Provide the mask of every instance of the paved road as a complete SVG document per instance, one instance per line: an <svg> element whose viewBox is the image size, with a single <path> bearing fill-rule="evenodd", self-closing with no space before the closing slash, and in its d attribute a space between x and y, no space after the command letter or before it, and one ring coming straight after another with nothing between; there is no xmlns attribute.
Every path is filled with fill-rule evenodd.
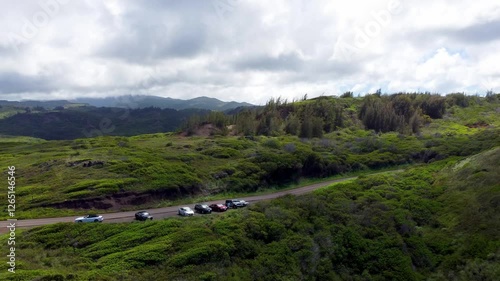
<svg viewBox="0 0 500 281"><path fill-rule="evenodd" d="M327 181L302 187L278 192L274 193L240 198L251 203L259 201L272 199L289 194L298 195L304 194L312 191L332 184L357 178L358 177L348 177L350 178L345 178ZM32 227L46 225L61 222L74 222L75 216L71 217L45 218L39 219L17 220L16 227ZM134 220L135 211L129 211L125 212L109 213L103 215L105 223L120 222L129 222ZM177 211L180 206L172 206L170 207L166 207L148 210L154 219L158 219L175 216L177 215ZM6 233L9 221L0 221L0 233ZM208 204L216 203L220 203L224 200L218 200L214 201L204 202ZM395 170L394 172L399 172L403 170ZM191 205L193 204L185 204L181 206Z"/></svg>

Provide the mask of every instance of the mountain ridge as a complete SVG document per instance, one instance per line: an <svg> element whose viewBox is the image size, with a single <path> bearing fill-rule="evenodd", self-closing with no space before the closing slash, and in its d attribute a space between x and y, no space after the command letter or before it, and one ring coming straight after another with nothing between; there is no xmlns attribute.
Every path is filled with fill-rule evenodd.
<svg viewBox="0 0 500 281"><path fill-rule="evenodd" d="M178 110L192 108L224 111L244 106L255 106L249 103L232 101L226 102L218 99L205 96L202 96L186 100L167 97L163 97L147 95L122 95L124 96L100 98L80 98L71 100L71 102L88 104L92 106L103 107L117 107L138 108L153 107L177 109Z"/></svg>
<svg viewBox="0 0 500 281"><path fill-rule="evenodd" d="M224 111L243 107L256 106L247 102L223 101L213 97L202 96L184 100L167 97L163 97L148 95L122 95L122 96L98 98L80 98L72 99L50 100L45 101L41 100L22 100L18 101L0 100L0 106L25 107L42 107L46 109L53 109L57 107L68 107L83 106L108 107L129 108L134 109L151 107L155 107L163 109L174 109L178 110L187 109L202 109Z"/></svg>

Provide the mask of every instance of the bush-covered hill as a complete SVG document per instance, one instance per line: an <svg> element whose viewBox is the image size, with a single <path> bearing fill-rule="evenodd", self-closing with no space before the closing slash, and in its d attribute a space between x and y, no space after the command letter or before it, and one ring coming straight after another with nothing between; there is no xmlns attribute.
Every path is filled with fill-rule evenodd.
<svg viewBox="0 0 500 281"><path fill-rule="evenodd" d="M419 134L424 126L429 125L434 120L446 119L456 111L472 108L472 111L500 105L500 95L491 93L485 97L467 96L462 93L449 94L445 96L425 93L402 93L390 95L373 94L355 98L348 93L339 98L324 96L308 100L303 100L290 103L279 98L270 100L264 107L242 107L229 111L214 111L199 109L160 109L161 103L147 108L98 108L72 104L49 109L39 106L25 108L8 106L0 109L0 134L41 138L48 140L68 140L100 136L127 136L183 130L186 135L197 135L200 128L208 124L214 128L202 134L256 136L254 135L274 136L293 135L303 138L320 138L324 135L347 128L373 130L377 132L396 132L407 135ZM491 126L492 117L480 116L474 120L470 120L469 126ZM211 103L203 98L193 99L193 106L199 103Z"/></svg>
<svg viewBox="0 0 500 281"><path fill-rule="evenodd" d="M465 107L455 105L448 107L441 119L429 119L427 124L421 126L418 134L364 130L355 124L323 134L321 138L302 138L292 135L266 136L221 136L187 137L178 134L168 133L124 137L108 136L78 139L70 141L46 141L27 138L0 138L0 165L4 167L15 165L17 170L17 202L24 207L17 212L18 218L31 218L76 213L81 208L95 208L98 212L164 205L176 200L192 196L211 196L222 194L248 193L298 181L302 178L321 178L361 170L383 168L403 164L426 163L454 156L468 156L500 145L500 119L498 114L499 102L483 100ZM220 114L212 113L207 116L216 124ZM6 208L6 202L1 201L0 207ZM306 105L316 101L304 101Z"/></svg>
<svg viewBox="0 0 500 281"><path fill-rule="evenodd" d="M326 134L345 128L352 128L372 130L379 132L397 132L407 135L420 133L423 127L429 124L434 120L446 119L456 111L471 108L475 111L480 108L489 107L498 107L500 100L500 94L488 93L487 97L469 96L459 93L449 94L445 96L425 93L401 93L390 95L372 94L359 98L353 98L351 93L347 93L340 98L324 96L308 100L297 101L290 103L279 98L270 100L264 107L248 108L230 114L213 114L202 117L193 116L183 125L183 129L190 135L201 125L208 123L214 124L220 130L218 134L263 135L269 136L294 135L304 138L321 137ZM489 117L481 116L475 120L470 120L469 126L488 126L494 117L490 115ZM231 124L231 130L226 129Z"/></svg>
<svg viewBox="0 0 500 281"><path fill-rule="evenodd" d="M16 275L6 273L4 262L1 276L10 280L91 280L343 280L426 280L494 281L500 276L500 165L500 147L470 157L454 157L410 169L403 173L362 177L350 183L338 184L304 196L288 196L219 215L202 216L184 219L176 218L143 223L105 224L58 224L25 231L16 238L18 266Z"/></svg>
<svg viewBox="0 0 500 281"><path fill-rule="evenodd" d="M151 108L136 109L116 108L102 108L81 106L72 108L47 110L40 107L36 108L18 109L15 115L5 113L7 118L0 119L0 135L27 136L49 140L64 140L82 138L89 138L106 135L129 136L152 133L174 131L191 116L196 115L204 116L211 111L198 109L186 109L182 110Z"/></svg>

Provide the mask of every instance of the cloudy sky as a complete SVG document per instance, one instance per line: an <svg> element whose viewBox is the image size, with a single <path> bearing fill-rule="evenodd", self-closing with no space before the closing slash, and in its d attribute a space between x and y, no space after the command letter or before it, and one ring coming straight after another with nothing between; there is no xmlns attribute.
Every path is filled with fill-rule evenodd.
<svg viewBox="0 0 500 281"><path fill-rule="evenodd" d="M79 1L61 0L0 0L0 99L14 100L27 99L70 99L78 97L99 97L135 94L146 94L184 99L202 96L261 104L271 97L298 98L307 93L309 97L321 95L337 95L349 90L362 95L380 88L387 93L403 91L460 92L484 94L488 90L500 91L500 3L496 0L378 0L372 1L350 0L185 0L179 1L141 0L83 0Z"/></svg>

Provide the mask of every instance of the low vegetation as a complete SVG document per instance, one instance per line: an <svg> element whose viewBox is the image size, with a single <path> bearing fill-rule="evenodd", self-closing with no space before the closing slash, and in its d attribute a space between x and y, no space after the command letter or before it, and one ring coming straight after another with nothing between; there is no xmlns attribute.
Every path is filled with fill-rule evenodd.
<svg viewBox="0 0 500 281"><path fill-rule="evenodd" d="M356 180L322 189L304 196L288 196L254 205L246 209L232 210L220 215L212 215L189 218L177 218L141 223L105 224L57 224L24 231L18 235L17 271L15 275L6 272L6 264L0 275L11 280L127 280L386 280L497 280L500 275L500 194L500 147L469 157L452 157L411 168L402 173L363 176Z"/></svg>
<svg viewBox="0 0 500 281"><path fill-rule="evenodd" d="M159 112L158 124L169 121L165 110L151 108L134 110L130 124L110 109L99 109L93 119L84 114L74 120L61 112L92 110L87 108L63 109L41 113L34 108L20 114L6 107L1 122L10 126L5 132L10 135L0 137L0 167L16 166L16 219L68 215L91 211L103 212L159 206L190 197L194 198L262 192L299 182L349 173L386 169L401 165L409 168L401 173L364 176L301 196L288 196L219 214L143 222L107 224L84 224L62 223L16 232L16 274L7 272L7 263L1 265L0 279L17 280L346 280L455 280L463 281L497 280L500 275L500 138L500 96L490 93L485 97L474 97L457 94L444 96L425 94L372 95L364 98L354 98L350 92L339 98L323 97L291 103L274 99L262 108L238 109L228 113L212 112L185 119L181 131L136 135L157 125L147 123L152 113ZM5 123L13 118L25 120L52 115L60 117L55 130L29 125L28 130L44 128L39 134L62 135L61 140L46 140L19 133L16 123ZM90 120L100 126L92 137L65 140L72 131L64 127L66 117L81 123ZM109 130L112 125L120 125L113 134L130 136L110 136ZM106 114L116 115L109 124ZM1 235L0 242L5 245L7 236Z"/></svg>

